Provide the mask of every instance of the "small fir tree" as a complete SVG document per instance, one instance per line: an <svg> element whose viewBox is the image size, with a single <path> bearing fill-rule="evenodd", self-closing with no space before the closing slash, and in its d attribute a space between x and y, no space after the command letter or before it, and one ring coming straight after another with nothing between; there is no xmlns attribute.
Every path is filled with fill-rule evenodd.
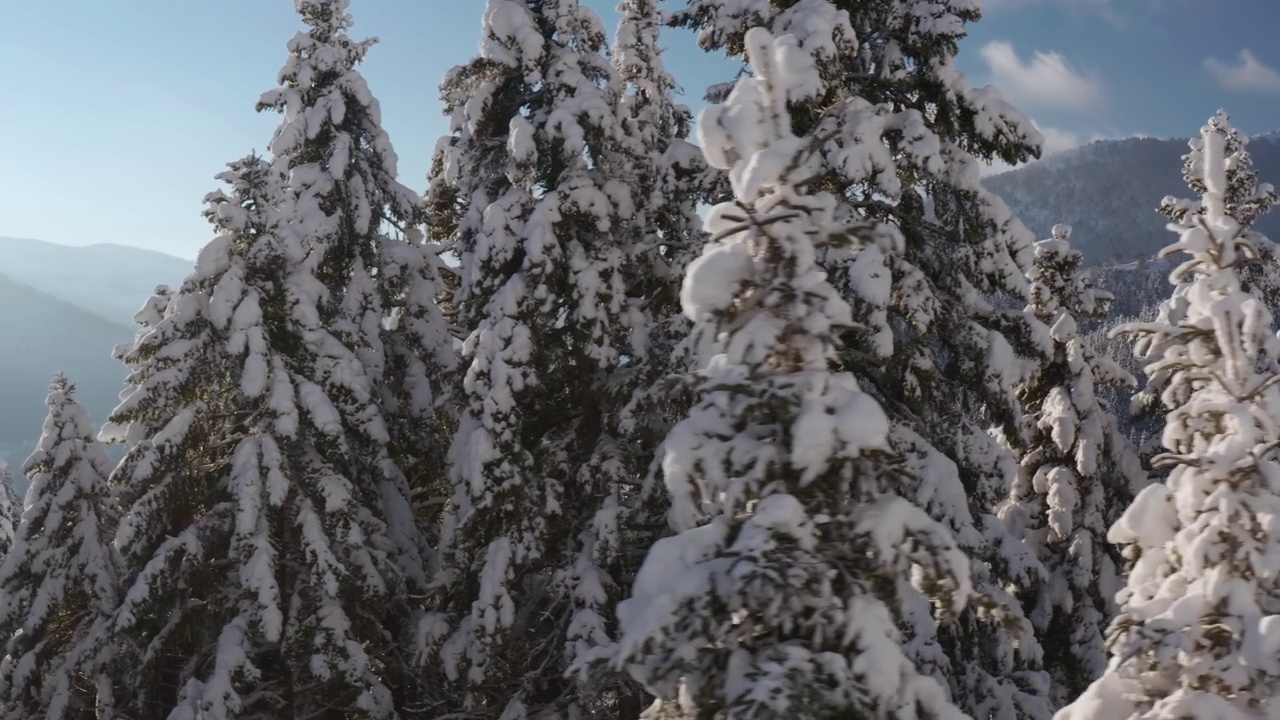
<svg viewBox="0 0 1280 720"><path fill-rule="evenodd" d="M103 443L97 440L87 412L74 398L74 386L60 373L53 380L47 400L48 412L40 441L23 468L30 482L30 506L21 518L12 549L0 565L0 625L5 641L5 657L0 663L0 695L7 718L91 718L100 687L107 681L100 658L84 656L83 650L99 644L108 615L116 608L118 585L110 540L118 518L108 496L107 479L114 466Z"/></svg>
<svg viewBox="0 0 1280 720"><path fill-rule="evenodd" d="M1235 218L1245 230L1252 229L1258 219L1280 203L1280 197L1269 183L1259 183L1251 156L1247 150L1248 139L1232 126L1226 110L1219 110L1204 127L1223 140L1227 183L1223 201L1226 214ZM1280 256L1273 242L1258 234L1252 238L1254 257L1241 258L1238 273L1244 288L1263 300L1274 315L1280 308ZM1131 406L1139 436L1144 461L1149 465L1152 458L1161 452L1161 433L1167 411L1159 397L1169 381L1165 374L1157 373L1148 378L1142 390L1133 396ZM1203 139L1195 136L1188 143L1190 150L1183 158L1183 178L1197 197L1205 193ZM1159 212L1180 225L1192 227L1205 212L1201 199L1181 199L1170 196L1162 199ZM1170 298L1160 304L1157 315L1160 322L1176 324L1184 320L1188 301L1186 294L1188 282L1175 287ZM1162 355L1162 347L1150 346L1151 357L1140 360L1151 361ZM1157 469L1156 474L1162 478L1165 471Z"/></svg>
<svg viewBox="0 0 1280 720"><path fill-rule="evenodd" d="M1119 588L1121 560L1106 539L1107 530L1147 480L1135 448L1119 430L1117 420L1095 394L1105 388L1130 388L1136 384L1132 376L1110 358L1096 354L1086 345L1077 324L1105 316L1113 296L1095 287L1080 271L1082 255L1070 247L1070 226L1057 225L1049 239L1035 243L1035 263L1029 275L1031 302L1026 309L1045 327L1048 361L1018 391L1026 412L1020 424L1021 437L1011 441L1020 465L1009 498L997 511L1013 532L1034 547L1048 574L1045 584L1017 589L1045 650L1045 663L1053 679L1053 699L1058 707L1079 695L1106 668L1105 628L1115 613L1114 596Z"/></svg>

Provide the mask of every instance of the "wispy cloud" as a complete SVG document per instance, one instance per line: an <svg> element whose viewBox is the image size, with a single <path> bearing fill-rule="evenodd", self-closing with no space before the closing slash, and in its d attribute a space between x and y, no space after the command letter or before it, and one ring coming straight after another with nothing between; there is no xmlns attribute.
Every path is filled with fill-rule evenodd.
<svg viewBox="0 0 1280 720"><path fill-rule="evenodd" d="M1114 0L980 0L984 14L990 14L1018 10L1023 10L1042 5L1058 5L1074 11L1083 11L1100 16L1109 23L1118 24L1122 23L1123 17L1114 6Z"/></svg>
<svg viewBox="0 0 1280 720"><path fill-rule="evenodd" d="M1238 54L1236 63L1225 62L1216 58L1209 58L1204 61L1204 67L1221 85L1231 90L1267 94L1280 94L1280 72L1262 62L1248 49L1244 49Z"/></svg>
<svg viewBox="0 0 1280 720"><path fill-rule="evenodd" d="M994 41L983 47L980 52L989 69L993 83L1005 98L1016 104L1047 108L1069 109L1079 111L1095 109L1103 103L1104 94L1101 81L1093 75L1080 72L1073 68L1063 55L1055 52L1036 52L1026 61L1020 58L1011 44L1003 41Z"/></svg>
<svg viewBox="0 0 1280 720"><path fill-rule="evenodd" d="M1040 6L1056 6L1070 12L1082 13L1097 17L1115 26L1121 26L1134 14L1164 7L1182 2L1182 0L981 0L984 15L1028 9Z"/></svg>

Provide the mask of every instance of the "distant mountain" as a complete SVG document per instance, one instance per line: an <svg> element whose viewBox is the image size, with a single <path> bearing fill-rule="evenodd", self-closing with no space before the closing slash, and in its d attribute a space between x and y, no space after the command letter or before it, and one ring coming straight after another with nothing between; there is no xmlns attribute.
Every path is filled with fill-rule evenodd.
<svg viewBox="0 0 1280 720"><path fill-rule="evenodd" d="M132 326L132 317L159 284L178 285L193 268L191 261L153 251L113 244L100 244L81 247L63 246L36 240L0 237L0 272L34 289L79 307L110 322L127 327Z"/></svg>
<svg viewBox="0 0 1280 720"><path fill-rule="evenodd" d="M24 485L19 468L39 437L45 413L44 401L49 383L56 371L62 370L77 387L77 394L89 411L94 421L100 423L114 406L123 384L125 369L111 354L114 345L133 338L133 330L124 323L113 323L71 304L4 275L0 275L0 327L4 330L5 342L0 344L0 457L14 467L17 484Z"/></svg>
<svg viewBox="0 0 1280 720"><path fill-rule="evenodd" d="M983 180L986 187L1003 197L1015 214L1040 237L1047 237L1054 223L1073 225L1072 244L1083 253L1089 265L1151 257L1174 239L1156 210L1164 196L1189 197L1191 193L1182 179L1182 156L1188 152L1188 139L1131 138L1122 140L1098 141ZM1248 146L1261 180L1280 186L1280 132L1254 136ZM1280 211L1263 218L1257 228L1273 240L1280 240Z"/></svg>

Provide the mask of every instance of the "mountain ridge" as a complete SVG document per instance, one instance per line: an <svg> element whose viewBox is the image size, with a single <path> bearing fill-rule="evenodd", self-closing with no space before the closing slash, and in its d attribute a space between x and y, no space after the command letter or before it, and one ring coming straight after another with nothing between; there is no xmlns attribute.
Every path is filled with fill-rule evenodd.
<svg viewBox="0 0 1280 720"><path fill-rule="evenodd" d="M1134 137L1116 140L1099 140L983 179L984 186L1004 199L1011 211L1039 237L1048 237L1053 224L1063 223L1073 226L1072 245L1084 254L1086 264L1092 266L1151 258L1174 239L1166 228L1167 220L1156 211L1165 196L1187 197L1191 194L1182 178L1182 156L1188 152L1188 138ZM1260 181L1280 185L1280 133L1251 136L1249 147ZM1280 239L1280 212L1261 217L1257 229L1272 239Z"/></svg>

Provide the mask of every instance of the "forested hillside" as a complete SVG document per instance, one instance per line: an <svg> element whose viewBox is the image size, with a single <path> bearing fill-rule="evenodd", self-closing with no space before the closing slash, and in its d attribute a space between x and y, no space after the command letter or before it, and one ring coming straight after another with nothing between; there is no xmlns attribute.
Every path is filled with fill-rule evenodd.
<svg viewBox="0 0 1280 720"><path fill-rule="evenodd" d="M1094 142L985 179L983 184L1008 202L1011 211L1039 236L1047 236L1054 224L1067 223L1075 229L1076 244L1089 266L1109 262L1129 263L1154 256L1167 242L1167 233L1156 210L1165 196L1185 197L1187 190L1182 174L1182 157L1187 151L1187 139L1132 138ZM1249 146L1259 178L1280 184L1280 136L1273 133L1256 136ZM1271 237L1280 237L1280 216L1264 216L1257 229Z"/></svg>

